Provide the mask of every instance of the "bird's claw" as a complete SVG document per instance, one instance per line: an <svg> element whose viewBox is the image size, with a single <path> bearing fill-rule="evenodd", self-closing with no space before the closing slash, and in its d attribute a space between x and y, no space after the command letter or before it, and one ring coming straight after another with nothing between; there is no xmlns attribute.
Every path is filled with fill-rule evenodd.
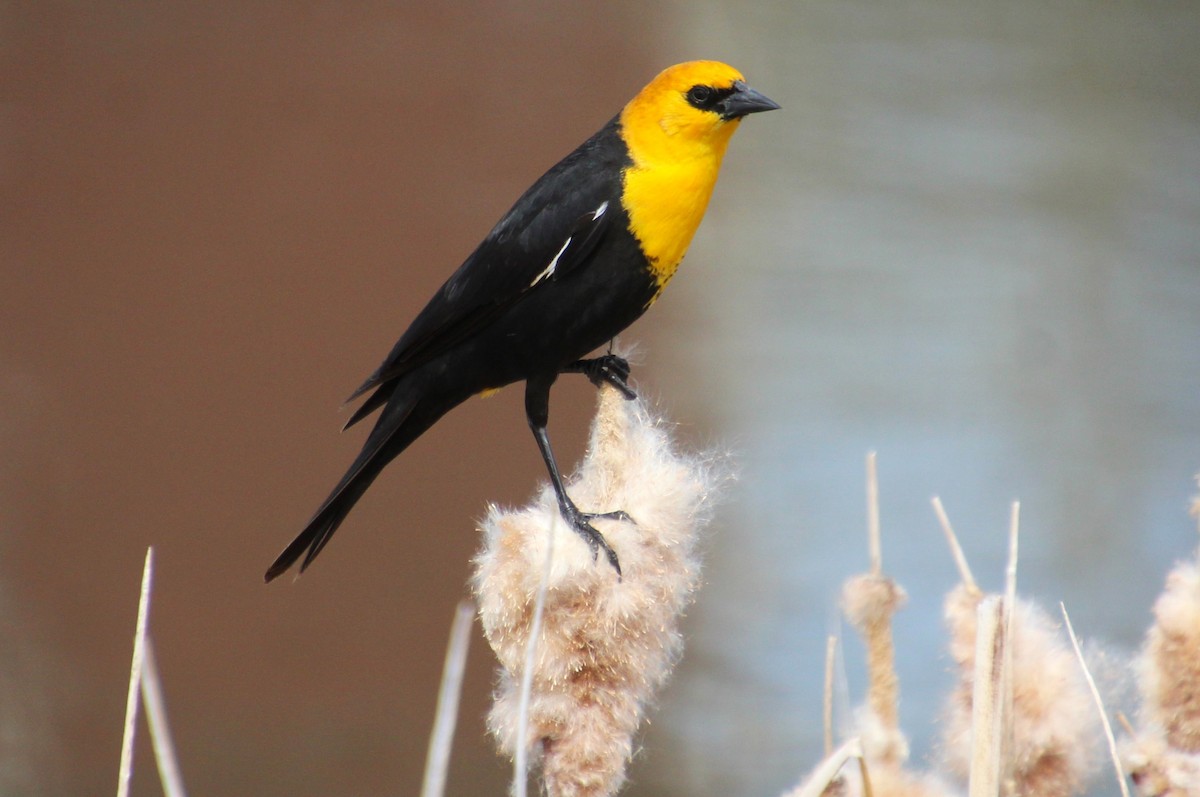
<svg viewBox="0 0 1200 797"><path fill-rule="evenodd" d="M568 366L566 371L582 373L597 387L601 387L603 383L608 383L622 393L627 400L633 400L637 398L636 394L629 386L627 381L631 373L631 369L627 360L619 355L608 353L595 358L578 360Z"/></svg>
<svg viewBox="0 0 1200 797"><path fill-rule="evenodd" d="M591 521L596 519L615 520L634 523L632 516L622 510L599 513L585 513L572 506L563 507L563 515L577 533L581 535L588 544L593 554L593 558L597 560L600 550L604 552L607 559L616 572L619 580L623 576L617 555L601 533L595 527L591 525Z"/></svg>
<svg viewBox="0 0 1200 797"><path fill-rule="evenodd" d="M582 517L589 521L597 519L610 520L614 520L623 522L636 523L628 513L623 510L615 510L602 513L582 513Z"/></svg>

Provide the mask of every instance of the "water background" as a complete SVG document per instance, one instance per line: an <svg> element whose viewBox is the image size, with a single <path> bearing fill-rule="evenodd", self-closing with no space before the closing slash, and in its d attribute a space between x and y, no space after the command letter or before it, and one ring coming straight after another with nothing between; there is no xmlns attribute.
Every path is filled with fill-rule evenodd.
<svg viewBox="0 0 1200 797"><path fill-rule="evenodd" d="M675 290L672 324L656 345L691 395L670 397L717 420L705 432L736 449L742 472L713 543L708 585L691 620L695 637L661 723L681 728L676 752L688 794L770 794L819 755L823 644L827 632L844 637L848 700L858 705L865 692L861 645L836 616L841 581L867 568L863 455L878 451L885 568L910 594L895 628L904 724L917 761L936 755L937 713L950 683L939 604L957 577L929 501L940 494L981 585L1002 588L1010 501L1021 500L1020 591L1053 611L1064 600L1080 633L1119 653L1137 647L1167 569L1196 546L1196 525L1186 512L1200 464L1200 49L1195 46L1200 10L1196 5L852 3L700 5L683 27L701 51L737 51L740 66L785 110L746 122L730 150L727 174Z"/></svg>

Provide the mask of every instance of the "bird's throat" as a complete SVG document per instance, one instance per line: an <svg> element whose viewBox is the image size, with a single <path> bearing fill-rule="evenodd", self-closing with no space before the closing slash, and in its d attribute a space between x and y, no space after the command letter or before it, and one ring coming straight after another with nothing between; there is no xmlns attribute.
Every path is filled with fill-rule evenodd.
<svg viewBox="0 0 1200 797"><path fill-rule="evenodd" d="M720 162L719 157L668 164L632 165L624 172L622 201L630 220L630 229L638 241L657 285L656 296L676 272L703 217L717 178Z"/></svg>

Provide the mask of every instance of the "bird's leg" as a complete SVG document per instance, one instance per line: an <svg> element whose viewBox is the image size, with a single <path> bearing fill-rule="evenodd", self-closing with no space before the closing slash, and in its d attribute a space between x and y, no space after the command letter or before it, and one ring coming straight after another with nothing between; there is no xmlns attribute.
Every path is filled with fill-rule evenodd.
<svg viewBox="0 0 1200 797"><path fill-rule="evenodd" d="M619 577L621 570L617 555L600 532L591 525L590 521L597 519L612 519L632 522L632 518L625 512L620 510L602 513L586 513L581 511L568 496L551 448L547 430L548 416L549 391L555 375L547 379L534 377L526 382L526 411L529 424L549 473L562 516L589 545L595 558L602 549Z"/></svg>
<svg viewBox="0 0 1200 797"><path fill-rule="evenodd" d="M595 386L600 387L603 382L607 382L621 392L627 400L634 400L637 396L627 383L631 370L627 360L610 352L595 358L587 359L581 359L569 364L563 369L563 373L583 373Z"/></svg>

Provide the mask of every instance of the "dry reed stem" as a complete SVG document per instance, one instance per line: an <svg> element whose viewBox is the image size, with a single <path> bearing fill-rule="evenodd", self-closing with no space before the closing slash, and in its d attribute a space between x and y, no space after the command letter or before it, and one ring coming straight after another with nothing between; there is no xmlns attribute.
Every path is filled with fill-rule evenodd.
<svg viewBox="0 0 1200 797"><path fill-rule="evenodd" d="M848 580L843 587L842 605L847 617L863 637L867 649L868 695L866 709L858 712L859 774L857 779L843 776L828 784L823 793L828 797L839 795L870 797L942 797L948 791L936 778L907 771L902 767L908 756L908 742L899 725L899 678L896 671L892 618L907 598L904 589L883 573L878 498L878 482L875 453L866 455L869 571ZM835 640L831 637L827 644L826 665L826 750L832 748L832 666Z"/></svg>
<svg viewBox="0 0 1200 797"><path fill-rule="evenodd" d="M441 797L444 793L458 712L459 703L470 639L470 633L475 612L474 602L464 598L457 605L449 636L426 762L421 793L422 797Z"/></svg>
<svg viewBox="0 0 1200 797"><path fill-rule="evenodd" d="M836 636L828 635L826 645L823 698L824 755L829 756L833 751L834 732L833 727L833 707L834 673L838 640Z"/></svg>
<svg viewBox="0 0 1200 797"><path fill-rule="evenodd" d="M1115 716L1122 729L1128 736L1133 737L1136 735L1136 731L1123 711L1115 711Z"/></svg>
<svg viewBox="0 0 1200 797"><path fill-rule="evenodd" d="M560 521L559 515L555 513L550 516L545 554L535 599L533 616L530 622L522 666L517 707L517 739L528 739L529 710L532 693L538 642L542 629L550 575L554 560L555 530ZM514 771L512 789L514 797L527 797L529 770L529 745L522 744L516 747L514 757Z"/></svg>
<svg viewBox="0 0 1200 797"><path fill-rule="evenodd" d="M1003 597L987 596L980 601L976 611L976 623L972 709L972 749L969 782L969 797L998 797L1000 788L1002 765L1001 756L1003 711L1002 707L1007 675L1004 670L1006 613Z"/></svg>
<svg viewBox="0 0 1200 797"><path fill-rule="evenodd" d="M1067 632L1081 669L1087 682L1098 711L1109 748L1117 779L1123 797L1130 797L1114 734L1106 712L1103 700L1085 660L1077 637L1074 630L1064 603L1060 602L1060 607Z"/></svg>
<svg viewBox="0 0 1200 797"><path fill-rule="evenodd" d="M1062 797L1079 792L1087 778L1091 744L1098 736L1089 706L1095 696L1088 671L1081 674L1074 654L1047 615L1036 606L1016 598L1019 543L1019 502L1011 505L1004 595L983 596L974 580L939 499L932 502L951 547L962 581L946 598L946 616L951 632L950 649L962 675L946 726L948 761L963 760L971 796L997 797L1001 794L1025 797ZM894 672L888 654L895 649L878 643L885 627L890 641L890 618L897 605L895 585L883 576L881 569L849 580L843 590L843 605L850 620L867 638L869 674ZM871 768L871 782L879 796L951 794L936 777L911 773L872 751L883 724L872 706L859 721L859 743ZM821 767L804 783L823 795L860 795L868 783L845 776L832 780L814 777L825 772ZM1190 762L1174 757L1170 762L1174 773L1191 772ZM825 719L827 740L830 721ZM874 693L887 695L887 688Z"/></svg>
<svg viewBox="0 0 1200 797"><path fill-rule="evenodd" d="M1189 508L1189 515L1197 520L1198 530L1200 530L1200 495L1196 495L1193 499ZM1197 474L1196 479L1198 485L1200 485L1200 474Z"/></svg>
<svg viewBox="0 0 1200 797"><path fill-rule="evenodd" d="M933 507L945 536L961 580L971 593L977 596L982 596L982 592L975 581L967 560L939 497L935 495L931 500Z"/></svg>
<svg viewBox="0 0 1200 797"><path fill-rule="evenodd" d="M874 791L870 774L869 767L866 756L864 755L858 757L859 769L862 787L862 791L863 797L874 797ZM890 771L894 770L898 771L898 767L892 767L888 766L883 768Z"/></svg>
<svg viewBox="0 0 1200 797"><path fill-rule="evenodd" d="M119 767L117 797L128 797L132 773L133 745L139 704L140 688L144 663L152 573L153 551L152 547L147 549L144 564L135 630L134 640Z"/></svg>
<svg viewBox="0 0 1200 797"><path fill-rule="evenodd" d="M1009 535L1009 547L1005 579L1004 656L1003 671L1005 675L1001 700L1002 713L1001 726L1001 748L1003 776L1009 794L1017 793L1016 777L1013 771L1015 765L1014 678L1013 656L1015 647L1013 637L1015 625L1016 597L1019 545L1019 517L1020 503L1014 500L1011 505Z"/></svg>
<svg viewBox="0 0 1200 797"><path fill-rule="evenodd" d="M1016 599L1016 582L1020 504L1013 502L1009 528L1009 550L1003 602L1006 623L997 652L1006 659L1000 669L1010 681L998 695L1001 774L1002 792L1023 797L1061 797L1079 792L1090 771L1092 743L1098 736L1091 713L1089 692L1074 658L1049 616L1032 603ZM947 594L944 614L950 631L950 652L959 668L960 680L943 723L944 753L950 768L967 775L979 750L972 747L972 736L980 731L975 722L976 705L973 697L979 670L977 651L985 632L977 629L981 599L964 582Z"/></svg>
<svg viewBox="0 0 1200 797"><path fill-rule="evenodd" d="M852 758L863 758L863 753L860 740L856 737L848 740L824 758L803 782L791 791L786 793L783 797L829 797L831 788L836 783L845 764Z"/></svg>
<svg viewBox="0 0 1200 797"><path fill-rule="evenodd" d="M561 520L554 494L547 486L526 509L508 512L492 507L484 524L484 549L478 554L472 584L479 602L481 623L502 668L488 725L503 751L515 757L523 748L540 754L542 785L551 797L603 797L620 789L633 748L633 737L655 692L668 675L683 646L677 623L699 580L699 561L695 553L697 535L709 518L716 481L709 459L679 455L659 422L638 401L628 402L615 390L606 386L601 392L586 458L567 486L574 501L586 511L625 510L637 522L595 521L621 559L622 577L602 558L595 558L585 541ZM519 682L529 678L528 730L521 731ZM538 594L546 595L540 634L531 632ZM526 657L532 638L536 640L533 656ZM549 545L555 552L547 567ZM548 587L539 589L544 572Z"/></svg>
<svg viewBox="0 0 1200 797"><path fill-rule="evenodd" d="M878 484L876 452L872 451L866 455L866 470L867 474L866 487L868 526L868 545L871 575L882 576L882 554L878 491Z"/></svg>
<svg viewBox="0 0 1200 797"><path fill-rule="evenodd" d="M1073 650L1064 644L1061 632L1049 615L1032 603L1019 600L1012 608L1013 638L1013 743L1009 751L1015 793L1028 797L1060 797L1081 792L1097 761L1095 754L1100 740L1093 713L1090 690L1077 665Z"/></svg>
<svg viewBox="0 0 1200 797"><path fill-rule="evenodd" d="M855 736L824 758L799 786L786 793L783 797L951 797L955 793L935 776L910 772L898 767L872 763L863 750L861 740ZM851 758L857 759L859 764L857 772L845 768Z"/></svg>
<svg viewBox="0 0 1200 797"><path fill-rule="evenodd" d="M1079 792L1093 764L1091 750L1098 735L1090 708L1091 698L1072 651L1065 644L1050 617L1030 602L1018 600L1012 611L1013 636L1012 685L1013 696L1012 743L1003 753L1009 763L1006 791L1027 797L1052 797ZM961 676L942 724L944 754L949 767L960 774L967 774L970 768L973 713L972 692L975 680L976 614L979 602L960 584L946 598L946 617L951 633L950 649Z"/></svg>
<svg viewBox="0 0 1200 797"><path fill-rule="evenodd" d="M178 760L169 726L158 667L151 637L147 634L145 642L145 654L141 679L141 694L145 707L148 727L164 797L187 797Z"/></svg>
<svg viewBox="0 0 1200 797"><path fill-rule="evenodd" d="M866 456L866 488L870 569L868 573L853 577L843 585L842 603L845 614L862 636L867 647L868 687L867 714L863 720L862 740L866 755L873 762L898 766L906 760L908 753L907 741L899 727L899 679L895 669L895 652L891 621L894 614L907 598L902 588L883 574L876 454L870 451Z"/></svg>

